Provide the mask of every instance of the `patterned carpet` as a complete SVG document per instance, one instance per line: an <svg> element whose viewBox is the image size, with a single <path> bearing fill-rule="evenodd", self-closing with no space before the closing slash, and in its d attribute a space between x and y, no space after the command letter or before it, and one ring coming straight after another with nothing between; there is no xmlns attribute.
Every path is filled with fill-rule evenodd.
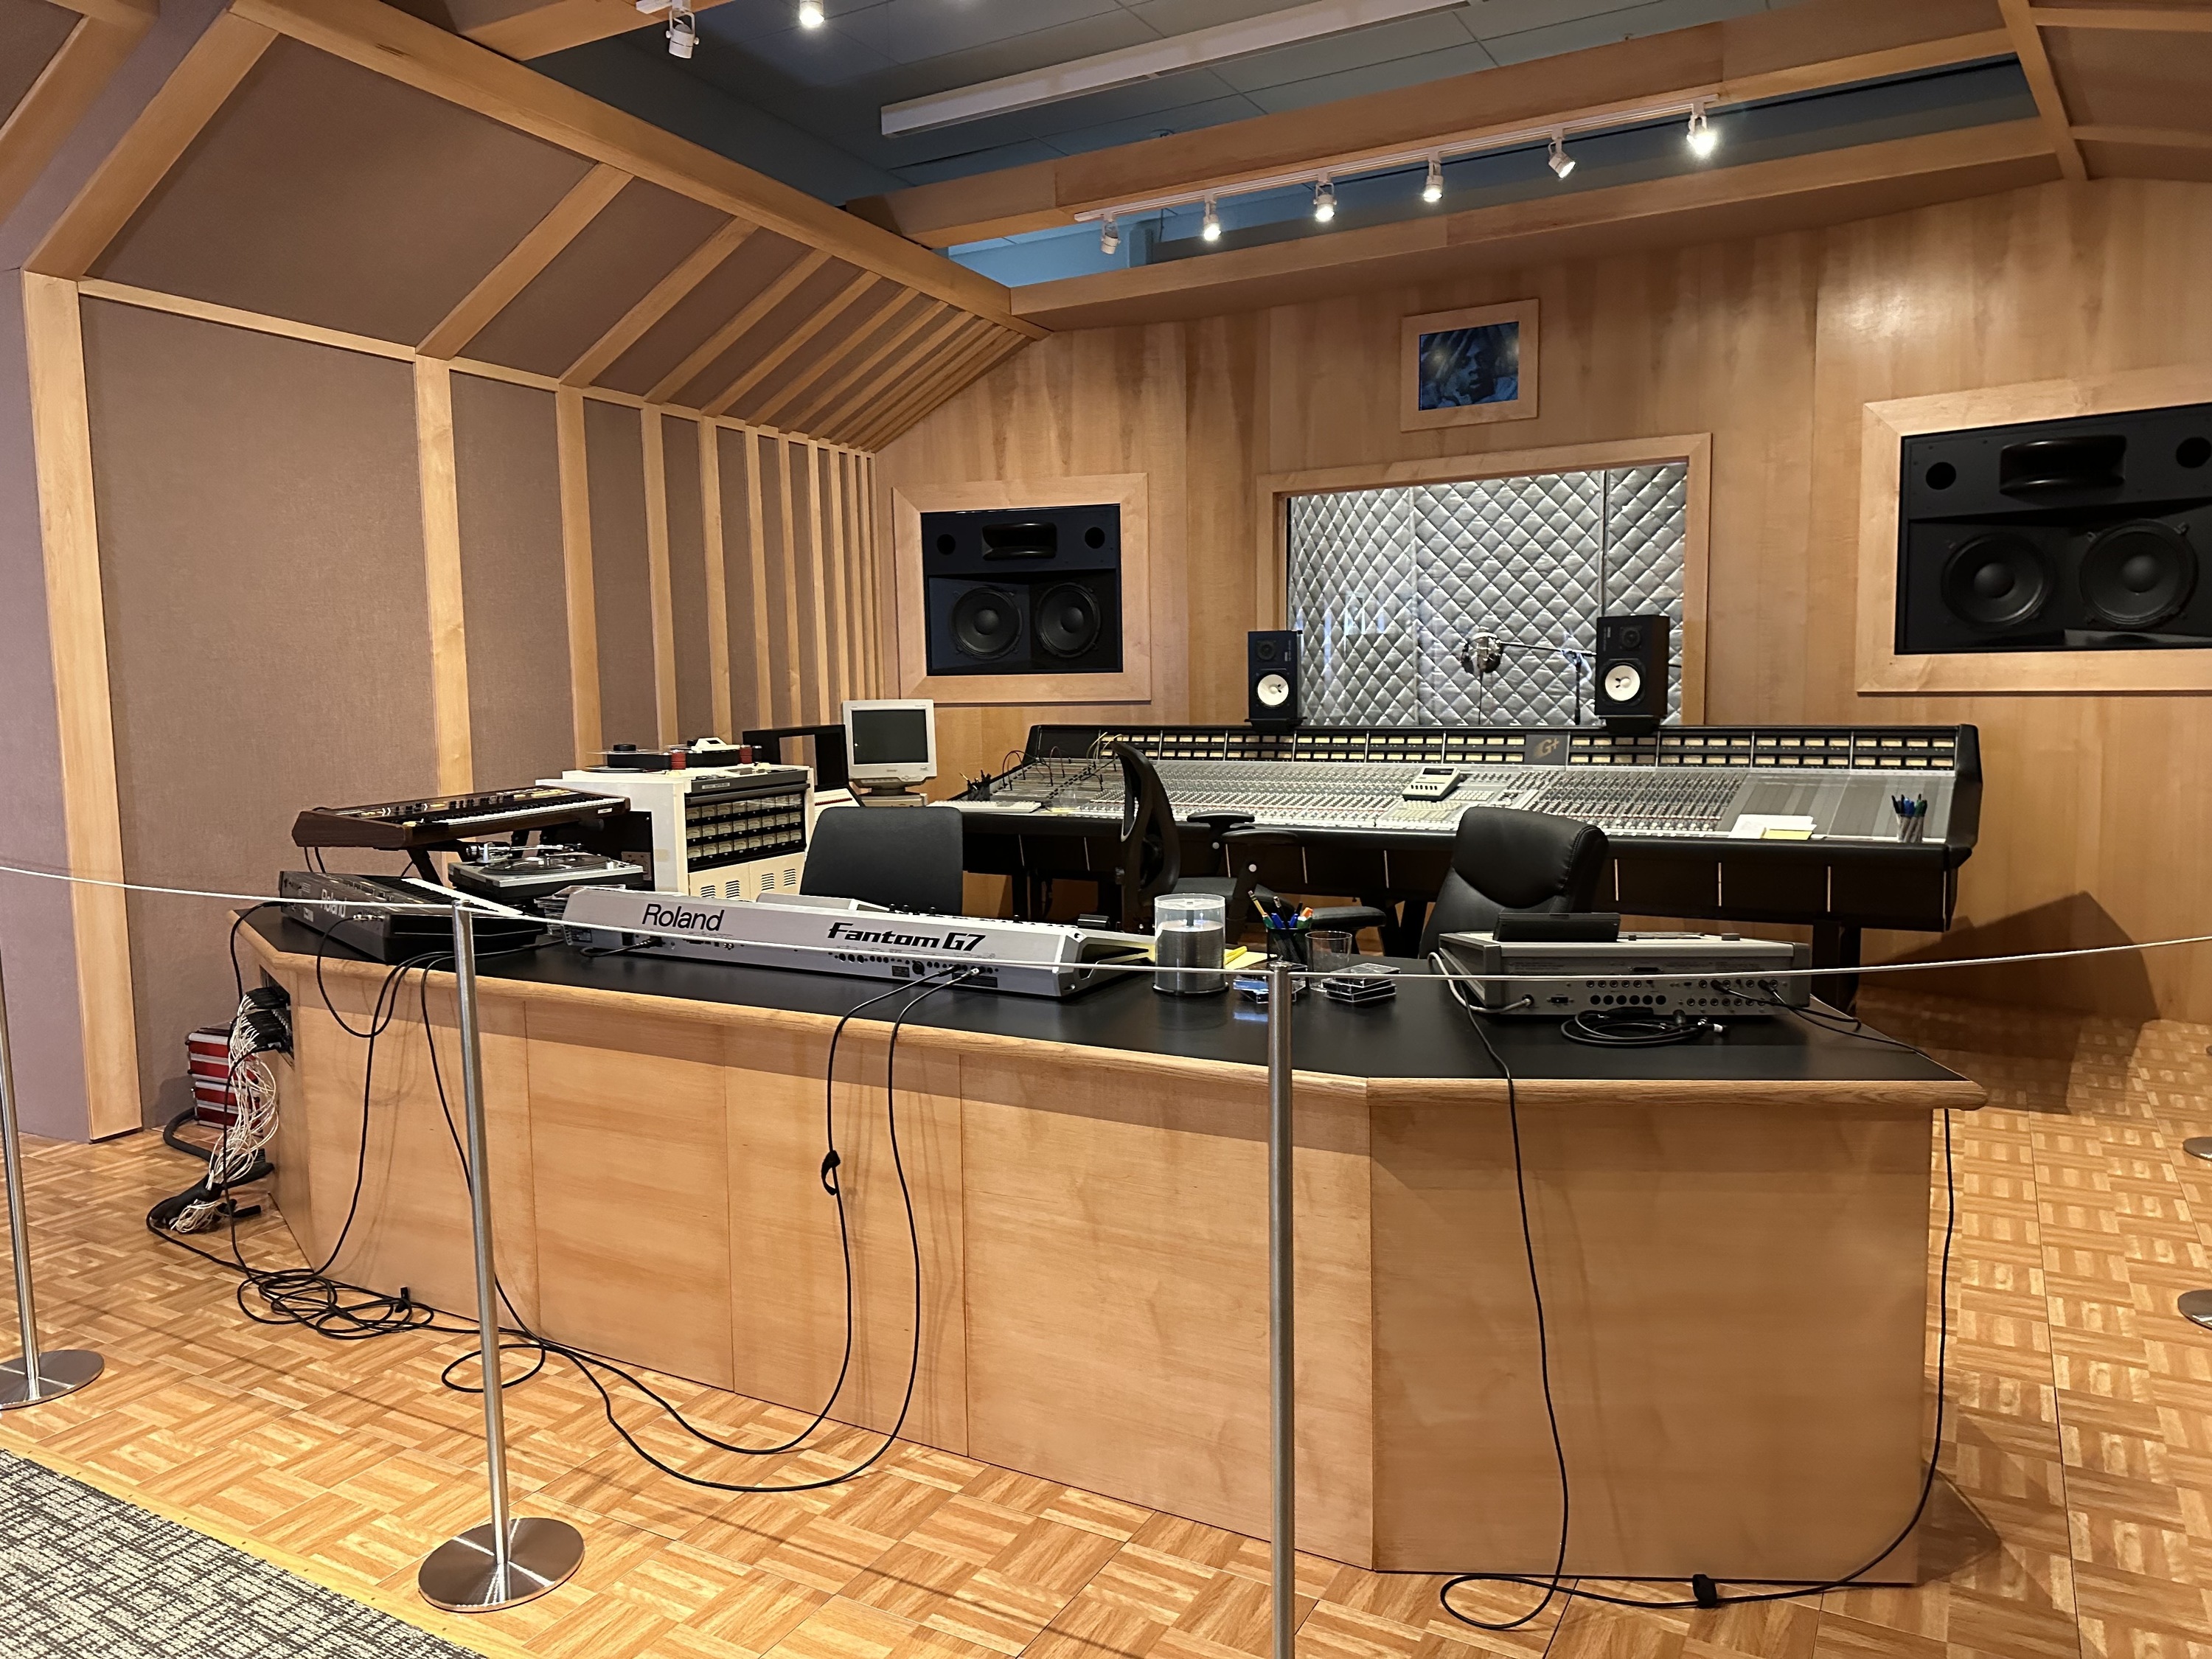
<svg viewBox="0 0 2212 1659"><path fill-rule="evenodd" d="M0 1452L0 1655L15 1659L181 1659L222 1654L227 1659L470 1659L464 1650L189 1529L20 1458Z"/></svg>

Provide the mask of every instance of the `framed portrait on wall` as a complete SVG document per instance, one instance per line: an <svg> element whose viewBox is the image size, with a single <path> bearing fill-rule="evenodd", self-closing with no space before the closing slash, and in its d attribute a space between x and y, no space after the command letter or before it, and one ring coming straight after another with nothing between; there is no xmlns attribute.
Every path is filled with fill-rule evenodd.
<svg viewBox="0 0 2212 1659"><path fill-rule="evenodd" d="M1402 320L1401 345L1401 429L1413 430L1461 424L1535 417L1538 413L1538 302L1532 300L1408 317Z"/></svg>

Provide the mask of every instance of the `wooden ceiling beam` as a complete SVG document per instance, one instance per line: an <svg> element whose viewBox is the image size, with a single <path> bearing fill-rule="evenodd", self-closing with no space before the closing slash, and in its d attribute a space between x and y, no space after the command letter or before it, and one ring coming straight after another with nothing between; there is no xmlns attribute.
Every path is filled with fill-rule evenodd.
<svg viewBox="0 0 2212 1659"><path fill-rule="evenodd" d="M2212 149L2212 133L2166 129L2092 125L2077 125L2070 130L2076 141L2166 149Z"/></svg>
<svg viewBox="0 0 2212 1659"><path fill-rule="evenodd" d="M24 266L34 273L76 279L89 273L105 250L238 87L276 36L275 31L229 12L216 17L82 188Z"/></svg>
<svg viewBox="0 0 2212 1659"><path fill-rule="evenodd" d="M1056 329L1115 326L1242 312L1381 286L1462 279L1469 273L1775 234L2049 182L2061 176L2041 122L2032 118L1732 166L1280 241L1026 287L1016 291L1017 306Z"/></svg>
<svg viewBox="0 0 2212 1659"><path fill-rule="evenodd" d="M450 359L522 293L631 181L629 175L605 163L595 165L475 286L430 332L416 348L422 356Z"/></svg>
<svg viewBox="0 0 2212 1659"><path fill-rule="evenodd" d="M1036 326L1014 319L1006 287L793 188L378 0L231 0L230 17L246 20L587 158L615 166L636 177L1025 332Z"/></svg>
<svg viewBox="0 0 2212 1659"><path fill-rule="evenodd" d="M879 449L918 426L939 409L976 383L1015 351L1030 343L1005 331L998 331L990 346L955 378L940 384L921 403L871 434L871 451Z"/></svg>
<svg viewBox="0 0 2212 1659"><path fill-rule="evenodd" d="M697 347L647 392L648 402L665 402L688 385L808 279L829 263L830 255L817 249L801 257Z"/></svg>
<svg viewBox="0 0 2212 1659"><path fill-rule="evenodd" d="M2061 27L2174 33L2212 33L2212 9L2198 6L2093 7L2075 5L2029 5L2028 20L2040 28Z"/></svg>
<svg viewBox="0 0 2212 1659"><path fill-rule="evenodd" d="M813 430L832 433L849 424L857 416L881 383L896 383L936 354L965 343L961 337L965 331L981 328L981 320L956 311L949 311L902 353L885 365L872 382L859 380L856 374L848 374L846 383L833 391L817 411L793 422Z"/></svg>
<svg viewBox="0 0 2212 1659"><path fill-rule="evenodd" d="M918 378L915 384L854 423L854 443L872 452L884 439L882 434L903 429L903 422L945 386L964 385L974 366L996 346L1000 332L986 324L971 337L932 363L929 373Z"/></svg>
<svg viewBox="0 0 2212 1659"><path fill-rule="evenodd" d="M0 125L0 220L4 220L31 187L112 76L152 25L151 15L133 10L121 21L86 11Z"/></svg>
<svg viewBox="0 0 2212 1659"><path fill-rule="evenodd" d="M2064 177L2075 182L2087 179L2087 164L2073 137L2070 119L2028 0L1998 0L2008 33Z"/></svg>
<svg viewBox="0 0 2212 1659"><path fill-rule="evenodd" d="M158 19L158 0L53 0L54 4L117 27L136 28L141 35Z"/></svg>
<svg viewBox="0 0 2212 1659"><path fill-rule="evenodd" d="M1307 168L1355 169L1360 157L1438 144L1470 144L1559 121L1607 118L1662 102L1708 95L1725 104L1776 97L2008 55L2015 49L1988 0L1812 0L1808 3L1425 83L1415 98L1396 89L856 200L848 210L928 246L941 247L1074 222L1077 213L1186 191L1235 188L1239 183Z"/></svg>
<svg viewBox="0 0 2212 1659"><path fill-rule="evenodd" d="M907 321L888 333L877 349L882 351L902 339L942 307L927 297L908 291L896 298L870 319L870 324L815 357L757 411L760 419L772 421L810 391L854 363L866 349L872 331L889 329L902 310L913 306L913 313Z"/></svg>
<svg viewBox="0 0 2212 1659"><path fill-rule="evenodd" d="M720 392L703 405L705 414L720 416L843 314L884 279L873 274L860 272L805 320L774 345Z"/></svg>
<svg viewBox="0 0 2212 1659"><path fill-rule="evenodd" d="M665 26L667 13L642 14L630 0L545 0L517 7L508 0L447 0L447 9L455 32L509 58L525 61L624 33ZM692 0L695 12L721 3L724 0Z"/></svg>
<svg viewBox="0 0 2212 1659"><path fill-rule="evenodd" d="M702 242L572 363L559 378L564 385L590 385L606 371L720 265L759 228L748 222L732 220Z"/></svg>

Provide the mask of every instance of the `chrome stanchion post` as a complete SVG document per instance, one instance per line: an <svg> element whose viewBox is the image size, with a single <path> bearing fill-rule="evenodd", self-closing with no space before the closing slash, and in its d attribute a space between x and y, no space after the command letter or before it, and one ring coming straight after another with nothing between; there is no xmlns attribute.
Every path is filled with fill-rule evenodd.
<svg viewBox="0 0 2212 1659"><path fill-rule="evenodd" d="M1293 1659L1297 1625L1295 1595L1295 1347L1292 1265L1293 1220L1293 1169L1291 1023L1296 963L1285 954L1271 961L1268 975L1267 1074L1268 1078L1268 1226L1272 1504L1271 1549L1272 1659Z"/></svg>
<svg viewBox="0 0 2212 1659"><path fill-rule="evenodd" d="M98 1378L104 1366L100 1354L84 1350L40 1351L22 1173L17 1104L6 1017L4 984L0 984L0 1170L4 1170L7 1209L21 1343L19 1358L0 1364L0 1410L31 1406L70 1394Z"/></svg>
<svg viewBox="0 0 2212 1659"><path fill-rule="evenodd" d="M428 1601L449 1612L489 1612L528 1601L555 1588L575 1572L585 1552L582 1534L566 1521L540 1517L513 1518L510 1514L498 1313L478 1012L473 913L458 900L453 908L453 933L480 1346L480 1358L491 1520L443 1543L424 1560L418 1572L418 1589Z"/></svg>

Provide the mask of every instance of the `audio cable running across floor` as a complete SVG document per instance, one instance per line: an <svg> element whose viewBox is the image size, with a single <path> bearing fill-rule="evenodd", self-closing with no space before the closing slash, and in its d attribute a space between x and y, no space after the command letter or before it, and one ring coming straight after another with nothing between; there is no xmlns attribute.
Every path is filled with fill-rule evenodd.
<svg viewBox="0 0 2212 1659"><path fill-rule="evenodd" d="M1946 1207L1938 1278L1938 1331L1934 1435L1917 1502L1898 1534L1855 1571L1830 1580L1776 1589L1723 1593L1710 1576L1692 1575L1688 1599L1626 1596L1588 1589L1565 1583L1571 1514L1571 1484L1553 1389L1548 1334L1529 1208L1517 1107L1517 1080L1483 1025L1481 1014L1451 987L1455 998L1504 1083L1522 1241L1535 1319L1540 1377L1561 1497L1555 1565L1549 1575L1468 1572L1450 1575L1437 1590L1443 1612L1462 1625L1494 1633L1519 1630L1541 1615L1555 1599L1585 1601L1631 1609L1679 1610L1798 1600L1855 1584L1903 1545L1918 1526L1932 1498L1942 1446L1948 1342L1948 1285L1957 1214L1954 1139L1950 1109L1942 1109ZM1461 1586L1482 1583L1513 1585L1542 1592L1540 1599L1529 1611L1502 1622L1476 1619L1453 1604L1451 1592ZM1936 1064L1918 1047L1867 1030L1855 1017L1800 1009L1783 1002L1778 993L1773 1005L1820 1030L1921 1055Z"/></svg>

